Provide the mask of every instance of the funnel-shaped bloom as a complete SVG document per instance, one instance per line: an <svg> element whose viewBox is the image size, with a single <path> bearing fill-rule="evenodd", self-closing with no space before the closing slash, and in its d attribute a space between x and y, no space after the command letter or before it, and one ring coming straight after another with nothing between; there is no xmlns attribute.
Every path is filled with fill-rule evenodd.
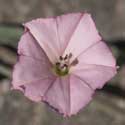
<svg viewBox="0 0 125 125"><path fill-rule="evenodd" d="M24 24L25 31L19 42L18 49L19 60L17 62L14 68L12 84L14 89L20 90L29 98L34 101L42 101L46 102L50 105L56 109L65 116L69 116L76 113L90 101L95 90L99 88L102 88L105 83L113 77L116 73L116 63L114 58L111 52L107 46L102 40L100 36L90 15L86 13L73 13L55 17L57 18L38 19Z"/></svg>

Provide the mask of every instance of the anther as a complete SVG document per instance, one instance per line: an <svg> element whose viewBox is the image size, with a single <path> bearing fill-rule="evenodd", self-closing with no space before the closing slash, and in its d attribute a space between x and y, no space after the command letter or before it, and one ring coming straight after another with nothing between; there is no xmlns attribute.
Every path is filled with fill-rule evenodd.
<svg viewBox="0 0 125 125"><path fill-rule="evenodd" d="M63 60L63 57L61 56L58 58L61 60Z"/></svg>
<svg viewBox="0 0 125 125"><path fill-rule="evenodd" d="M68 59L68 55L66 53L66 57L65 55L64 60Z"/></svg>
<svg viewBox="0 0 125 125"><path fill-rule="evenodd" d="M61 64L58 62L57 61L56 66L59 66Z"/></svg>
<svg viewBox="0 0 125 125"><path fill-rule="evenodd" d="M77 64L78 64L78 59L74 59L76 60L73 60L71 64L69 65L74 66Z"/></svg>
<svg viewBox="0 0 125 125"><path fill-rule="evenodd" d="M69 60L72 56L72 53L69 53L69 58L68 56Z"/></svg>

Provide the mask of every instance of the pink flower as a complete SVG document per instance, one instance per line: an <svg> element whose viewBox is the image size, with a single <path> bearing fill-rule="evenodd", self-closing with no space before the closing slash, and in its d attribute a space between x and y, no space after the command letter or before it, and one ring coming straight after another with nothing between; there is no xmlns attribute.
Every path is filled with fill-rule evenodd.
<svg viewBox="0 0 125 125"><path fill-rule="evenodd" d="M56 109L65 116L70 116L77 113L78 111L89 103L95 90L102 88L105 83L113 77L116 73L116 62L111 52L107 46L102 40L96 29L95 25L90 15L86 13L74 13L55 17L57 18L38 19L24 24L26 30L20 40L18 48L19 59L14 68L12 84L14 89L20 90L30 99L37 102L41 101L46 102L50 105Z"/></svg>

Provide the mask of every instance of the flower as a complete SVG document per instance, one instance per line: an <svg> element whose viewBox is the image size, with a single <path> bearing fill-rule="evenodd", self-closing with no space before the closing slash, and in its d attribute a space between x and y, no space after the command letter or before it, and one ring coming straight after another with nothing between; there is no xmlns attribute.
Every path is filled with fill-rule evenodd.
<svg viewBox="0 0 125 125"><path fill-rule="evenodd" d="M90 101L96 89L102 88L106 82L112 78L116 73L116 62L110 50L104 42L99 34L93 21L90 14L86 13L73 13L69 14L63 15L53 18L49 18L45 19L42 18L34 20L24 24L25 31L20 40L18 47L18 51L19 59L14 67L12 84L14 89L17 89L23 92L25 96L34 101L39 102L46 102L50 105L56 109L65 116L70 116L77 113L80 109L86 106Z"/></svg>

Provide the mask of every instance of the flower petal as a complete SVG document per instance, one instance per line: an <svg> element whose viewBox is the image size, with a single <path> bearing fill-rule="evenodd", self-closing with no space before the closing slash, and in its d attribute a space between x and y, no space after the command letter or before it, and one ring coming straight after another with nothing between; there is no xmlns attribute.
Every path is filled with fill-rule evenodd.
<svg viewBox="0 0 125 125"><path fill-rule="evenodd" d="M32 57L34 59L35 59L43 61L48 60L49 62L49 60L43 50L40 46L38 42L34 39L30 32L26 31L22 36L19 42L18 47L18 54L21 55Z"/></svg>
<svg viewBox="0 0 125 125"><path fill-rule="evenodd" d="M59 40L61 47L61 53L62 55L67 46L76 28L79 23L79 20L80 22L82 15L83 17L83 13L69 13L71 14L67 14L59 16L56 18L57 22L57 28L58 32Z"/></svg>
<svg viewBox="0 0 125 125"><path fill-rule="evenodd" d="M77 58L79 62L79 64L83 63L90 64L94 64L108 66L115 67L116 65L116 61L107 45L103 42L102 41L98 42L97 44L95 44L88 49L83 53L80 53L82 54L77 57Z"/></svg>
<svg viewBox="0 0 125 125"><path fill-rule="evenodd" d="M106 82L110 80L116 73L117 71L116 67L116 63L115 59L112 54L111 52L104 42L101 41L97 43L90 47L83 53L77 57L78 60L78 64L71 69L71 73L75 74L88 83L93 89L102 88Z"/></svg>
<svg viewBox="0 0 125 125"><path fill-rule="evenodd" d="M77 66L77 70L73 70L75 71L71 73L74 74L80 78L81 79L85 81L91 88L95 90L96 89L98 88L99 89L103 87L105 83L111 79L116 73L116 68L108 66L98 65L92 64L94 65L90 64L92 65L89 64L89 65L83 63L82 65L79 65L79 70Z"/></svg>
<svg viewBox="0 0 125 125"><path fill-rule="evenodd" d="M27 56L20 56L18 61L14 67L13 76L12 84L14 87L15 88L19 86L31 83L34 81L38 80L42 78L48 78L53 76L51 71L49 70L51 70L50 66L47 61L44 60L45 58L44 56L43 58L43 63L40 59L40 61Z"/></svg>
<svg viewBox="0 0 125 125"><path fill-rule="evenodd" d="M91 100L92 98L92 96L94 92L84 81L73 75L71 75L70 80L70 105L71 103L70 111L70 115L75 114L81 109L87 105Z"/></svg>
<svg viewBox="0 0 125 125"><path fill-rule="evenodd" d="M55 63L55 59L56 61L60 55L60 45L58 40L57 31L57 25L56 20L55 18L43 19L42 18L40 19L34 20L23 25L25 26L25 27L29 29L30 32L37 41L42 48L45 52L52 63Z"/></svg>
<svg viewBox="0 0 125 125"><path fill-rule="evenodd" d="M32 82L29 84L24 85L25 88L24 92L25 96L32 100L33 101L37 101L35 102L42 101L44 95L53 82L54 82L55 78L54 77L52 78L42 78L33 82Z"/></svg>
<svg viewBox="0 0 125 125"><path fill-rule="evenodd" d="M65 114L64 115L64 116L69 113L70 99L69 83L69 78L68 76L63 78L60 78L62 77L56 79L56 80L50 88L46 94L44 98L45 101L47 102L61 113Z"/></svg>
<svg viewBox="0 0 125 125"><path fill-rule="evenodd" d="M92 93L93 95L93 90L83 81L77 77L73 75L64 77L60 78L57 78L57 79L53 84L48 91L45 96L45 101L49 103L50 105L56 109L65 116L70 116L77 113L80 109L84 107L91 99Z"/></svg>
<svg viewBox="0 0 125 125"><path fill-rule="evenodd" d="M64 55L71 53L72 53L73 57L72 60L74 60L74 58L75 58L81 53L87 49L87 48L91 46L97 42L98 42L102 39L101 38L98 33L98 31L97 31L94 23L90 15L86 13L85 13L79 22L79 23L76 28L72 36L66 49L64 53Z"/></svg>

